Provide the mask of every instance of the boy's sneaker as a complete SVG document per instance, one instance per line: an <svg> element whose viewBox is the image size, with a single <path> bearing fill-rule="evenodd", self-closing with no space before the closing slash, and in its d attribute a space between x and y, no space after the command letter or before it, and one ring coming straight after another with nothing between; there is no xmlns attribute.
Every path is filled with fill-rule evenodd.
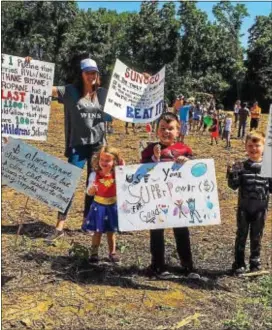
<svg viewBox="0 0 272 330"><path fill-rule="evenodd" d="M153 277L162 278L170 275L170 274L166 269L166 267L156 267L153 265L151 265L146 269L145 274L149 277Z"/></svg>
<svg viewBox="0 0 272 330"><path fill-rule="evenodd" d="M241 267L234 268L233 270L234 274L240 276L238 275L242 275L246 273L246 268L245 266L241 266Z"/></svg>
<svg viewBox="0 0 272 330"><path fill-rule="evenodd" d="M46 242L50 244L53 243L60 238L64 236L64 232L63 230L59 231L60 230L55 229L53 233L49 234L45 239Z"/></svg>
<svg viewBox="0 0 272 330"><path fill-rule="evenodd" d="M99 262L99 258L98 254L94 254L90 256L89 261L91 263L98 263Z"/></svg>
<svg viewBox="0 0 272 330"><path fill-rule="evenodd" d="M250 265L250 272L257 272L262 270L262 266L260 265Z"/></svg>
<svg viewBox="0 0 272 330"><path fill-rule="evenodd" d="M114 253L115 254L110 254L109 256L109 260L114 263L116 263L120 262L120 258Z"/></svg>

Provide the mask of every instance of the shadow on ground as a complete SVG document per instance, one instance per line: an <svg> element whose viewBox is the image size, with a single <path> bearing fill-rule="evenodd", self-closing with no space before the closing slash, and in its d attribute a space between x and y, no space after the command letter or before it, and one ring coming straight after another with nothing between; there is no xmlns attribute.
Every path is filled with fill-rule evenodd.
<svg viewBox="0 0 272 330"><path fill-rule="evenodd" d="M30 252L21 257L24 261L35 262L40 265L45 262L50 264L51 269L55 274L58 279L68 280L78 284L85 284L117 286L124 288L130 288L138 290L166 291L167 289L158 286L159 282L164 281L170 281L184 285L194 289L209 290L217 290L230 291L228 288L217 282L220 278L229 274L229 271L219 271L199 270L197 271L201 276L197 279L190 278L180 271L179 267L169 267L170 274L163 277L150 277L146 269L140 268L137 265L127 266L120 264L114 264L107 261L107 259L102 259L98 264L92 264L85 260L69 256L50 256L46 254Z"/></svg>

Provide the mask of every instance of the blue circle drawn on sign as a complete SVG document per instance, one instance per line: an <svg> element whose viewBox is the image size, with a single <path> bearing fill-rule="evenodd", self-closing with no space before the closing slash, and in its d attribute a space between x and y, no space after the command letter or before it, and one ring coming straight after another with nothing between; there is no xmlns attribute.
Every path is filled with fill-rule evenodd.
<svg viewBox="0 0 272 330"><path fill-rule="evenodd" d="M191 169L191 172L194 177L199 177L203 175L207 172L207 165L204 163L199 163L195 164Z"/></svg>

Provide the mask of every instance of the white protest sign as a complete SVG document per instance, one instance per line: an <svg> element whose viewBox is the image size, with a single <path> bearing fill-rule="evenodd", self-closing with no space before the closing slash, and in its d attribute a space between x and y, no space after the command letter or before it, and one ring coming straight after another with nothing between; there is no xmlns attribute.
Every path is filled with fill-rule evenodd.
<svg viewBox="0 0 272 330"><path fill-rule="evenodd" d="M269 116L267 126L266 135L266 139L265 143L263 159L261 171L261 176L265 177L272 178L272 168L271 164L272 158L272 103L270 106Z"/></svg>
<svg viewBox="0 0 272 330"><path fill-rule="evenodd" d="M27 144L20 140L10 138L3 150L2 157L2 182L7 185L24 194L46 204L50 207L55 208L63 212L65 211L72 197L75 190L81 174L81 169L43 152Z"/></svg>
<svg viewBox="0 0 272 330"><path fill-rule="evenodd" d="M220 224L220 209L219 205L214 163L213 159L201 159L197 160L188 161L183 165L171 162L150 163L138 165L115 167L117 187L118 221L120 231L128 231L174 227L200 226Z"/></svg>
<svg viewBox="0 0 272 330"><path fill-rule="evenodd" d="M1 93L2 109L2 136L9 136L21 139L28 139L44 141L47 139L48 126L51 102L52 89L54 74L54 64L35 60L31 60L30 63L26 63L24 58L5 54L1 54L2 63L1 70L1 84L2 88Z"/></svg>
<svg viewBox="0 0 272 330"><path fill-rule="evenodd" d="M117 59L115 64L105 105L104 111L114 117L126 122L143 123L151 122L159 118L163 111L164 105L164 92L165 70L165 66L156 74L147 78L142 74L132 70L119 60Z"/></svg>

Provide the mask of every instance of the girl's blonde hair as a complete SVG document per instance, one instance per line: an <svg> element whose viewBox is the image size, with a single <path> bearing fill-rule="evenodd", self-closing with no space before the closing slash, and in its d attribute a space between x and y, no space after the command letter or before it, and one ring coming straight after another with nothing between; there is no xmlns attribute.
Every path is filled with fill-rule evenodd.
<svg viewBox="0 0 272 330"><path fill-rule="evenodd" d="M100 171L101 169L99 165L99 162L100 156L102 152L111 154L114 158L114 166L120 165L122 162L122 158L121 158L119 150L117 148L108 146L102 146L99 151L94 154L91 161L92 169L93 167L94 171Z"/></svg>

